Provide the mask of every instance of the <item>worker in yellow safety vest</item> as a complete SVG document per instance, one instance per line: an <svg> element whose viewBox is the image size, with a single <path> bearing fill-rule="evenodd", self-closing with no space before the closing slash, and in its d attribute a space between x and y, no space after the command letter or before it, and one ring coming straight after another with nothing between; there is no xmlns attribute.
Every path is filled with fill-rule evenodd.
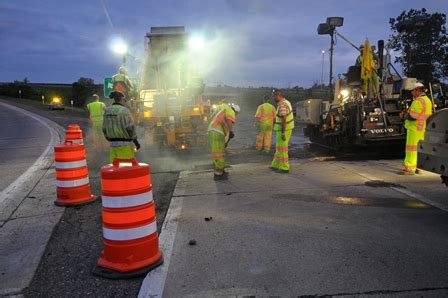
<svg viewBox="0 0 448 298"><path fill-rule="evenodd" d="M109 97L115 101L110 107L106 108L104 115L103 128L104 137L109 141L110 146L109 153L109 159L111 164L115 158L133 158L135 155L135 149L139 151L140 145L137 139L136 130L129 110L126 106L126 100L124 94L117 91L112 91Z"/></svg>
<svg viewBox="0 0 448 298"><path fill-rule="evenodd" d="M228 137L228 140L234 138L233 125L236 121L236 116L240 111L240 107L235 104L230 104L228 108L223 108L213 116L210 122L208 129L209 142L211 150L211 156L213 160L214 168L214 180L224 180L228 178L228 173L224 171L225 163L225 149L227 145L228 141L226 143L226 137Z"/></svg>
<svg viewBox="0 0 448 298"><path fill-rule="evenodd" d="M256 141L256 149L260 152L264 150L266 153L270 153L272 139L272 135L273 125L274 124L276 111L274 106L268 102L269 100L269 96L265 96L262 104L258 106L255 116L256 120L256 124L258 131Z"/></svg>
<svg viewBox="0 0 448 298"><path fill-rule="evenodd" d="M276 133L276 149L270 169L279 173L289 173L289 162L288 147L294 125L294 119L292 106L290 102L285 98L282 90L276 89L272 92L277 103L276 118L274 126L274 130Z"/></svg>
<svg viewBox="0 0 448 298"><path fill-rule="evenodd" d="M403 175L413 175L420 172L417 168L417 146L419 141L424 139L427 118L432 114L433 109L431 100L425 95L425 86L421 83L418 82L414 84L412 91L413 100L407 112L404 116L405 122L405 127L407 131L405 153L406 153L403 165L403 170L397 173Z"/></svg>
<svg viewBox="0 0 448 298"><path fill-rule="evenodd" d="M120 92L125 95L126 98L129 98L129 94L133 87L132 82L130 81L125 67L121 66L119 69L118 73L116 74L112 77L113 91L117 91Z"/></svg>
<svg viewBox="0 0 448 298"><path fill-rule="evenodd" d="M102 129L103 121L103 115L107 106L104 103L99 101L99 96L96 94L92 94L93 101L87 105L87 109L89 113L89 117L92 127L92 133L94 148L97 149L102 147L103 141Z"/></svg>

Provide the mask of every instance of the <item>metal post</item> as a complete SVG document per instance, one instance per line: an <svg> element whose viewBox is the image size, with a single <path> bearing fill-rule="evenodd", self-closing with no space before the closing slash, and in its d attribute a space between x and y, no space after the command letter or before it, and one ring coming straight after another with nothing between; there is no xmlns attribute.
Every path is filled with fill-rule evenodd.
<svg viewBox="0 0 448 298"><path fill-rule="evenodd" d="M22 95L22 91L20 90L18 91L20 100L22 98L21 93Z"/></svg>
<svg viewBox="0 0 448 298"><path fill-rule="evenodd" d="M324 88L324 84L323 82L324 78L323 80L324 74L324 60L325 50L322 50L322 63L321 78L321 90L325 89Z"/></svg>
<svg viewBox="0 0 448 298"><path fill-rule="evenodd" d="M331 31L331 45L329 50L330 52L330 64L329 83L329 90L330 97L329 99L330 103L332 102L334 98L333 93L332 81L333 79L333 59L334 41L334 28L332 28Z"/></svg>
<svg viewBox="0 0 448 298"><path fill-rule="evenodd" d="M42 100L42 104L44 105L45 104L44 99L45 99L44 95L41 96Z"/></svg>

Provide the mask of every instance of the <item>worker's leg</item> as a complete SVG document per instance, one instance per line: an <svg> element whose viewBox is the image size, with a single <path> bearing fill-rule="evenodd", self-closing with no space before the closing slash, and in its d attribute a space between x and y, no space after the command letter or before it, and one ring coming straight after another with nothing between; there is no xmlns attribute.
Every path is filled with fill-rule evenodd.
<svg viewBox="0 0 448 298"><path fill-rule="evenodd" d="M281 132L276 132L276 150L272 163L272 167L280 170L289 171L289 166L288 145L291 137L292 131L293 130L288 130L286 131L285 132L285 140L283 141L281 137Z"/></svg>
<svg viewBox="0 0 448 298"><path fill-rule="evenodd" d="M94 148L97 149L103 147L101 146L102 142L102 139L104 139L102 129L102 119L98 120L94 120L92 123L92 128L93 140Z"/></svg>
<svg viewBox="0 0 448 298"><path fill-rule="evenodd" d="M261 152L263 149L263 143L264 135L263 126L260 124L258 124L258 130L256 140L256 147L257 151Z"/></svg>
<svg viewBox="0 0 448 298"><path fill-rule="evenodd" d="M266 153L270 153L272 141L272 127L271 125L267 125L265 129L264 136L264 150Z"/></svg>
<svg viewBox="0 0 448 298"><path fill-rule="evenodd" d="M135 156L134 146L131 143L130 145L114 147L110 147L109 154L109 160L111 164L115 158L134 158Z"/></svg>
<svg viewBox="0 0 448 298"><path fill-rule="evenodd" d="M222 175L224 172L225 162L224 158L225 150L225 139L224 135L214 131L210 131L208 132L209 136L209 140L211 152L211 156L213 161L214 167L214 171L215 175Z"/></svg>
<svg viewBox="0 0 448 298"><path fill-rule="evenodd" d="M406 154L403 165L404 165L403 170L404 172L413 173L415 172L417 165L417 145L419 140L422 139L423 134L422 133L411 130L407 130L407 134L405 152Z"/></svg>

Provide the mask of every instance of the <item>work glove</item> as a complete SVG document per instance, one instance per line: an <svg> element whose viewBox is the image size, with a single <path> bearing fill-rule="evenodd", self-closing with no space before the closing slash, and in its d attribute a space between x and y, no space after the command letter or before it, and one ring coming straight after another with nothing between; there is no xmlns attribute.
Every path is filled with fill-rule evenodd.
<svg viewBox="0 0 448 298"><path fill-rule="evenodd" d="M235 137L235 135L233 131L230 131L229 135L229 139L231 139Z"/></svg>
<svg viewBox="0 0 448 298"><path fill-rule="evenodd" d="M286 141L286 137L284 133L282 133L281 136L282 141Z"/></svg>
<svg viewBox="0 0 448 298"><path fill-rule="evenodd" d="M139 150L141 146L137 139L134 139L133 142L136 148L136 150Z"/></svg>

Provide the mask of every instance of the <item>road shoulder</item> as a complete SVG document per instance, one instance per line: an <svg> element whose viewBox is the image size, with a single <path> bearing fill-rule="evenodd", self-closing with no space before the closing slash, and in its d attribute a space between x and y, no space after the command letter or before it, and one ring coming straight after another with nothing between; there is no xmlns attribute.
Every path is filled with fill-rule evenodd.
<svg viewBox="0 0 448 298"><path fill-rule="evenodd" d="M54 228L65 210L52 205L55 198L55 183L53 165L53 146L60 141L63 133L63 128L54 122L31 112L20 109L24 113L43 124L52 136L47 148L34 165L23 174L6 189L2 193L1 207L0 236L1 241L0 246L0 285L1 283L0 295L15 295L20 294L30 284ZM19 109L13 106L7 106L12 109Z"/></svg>

